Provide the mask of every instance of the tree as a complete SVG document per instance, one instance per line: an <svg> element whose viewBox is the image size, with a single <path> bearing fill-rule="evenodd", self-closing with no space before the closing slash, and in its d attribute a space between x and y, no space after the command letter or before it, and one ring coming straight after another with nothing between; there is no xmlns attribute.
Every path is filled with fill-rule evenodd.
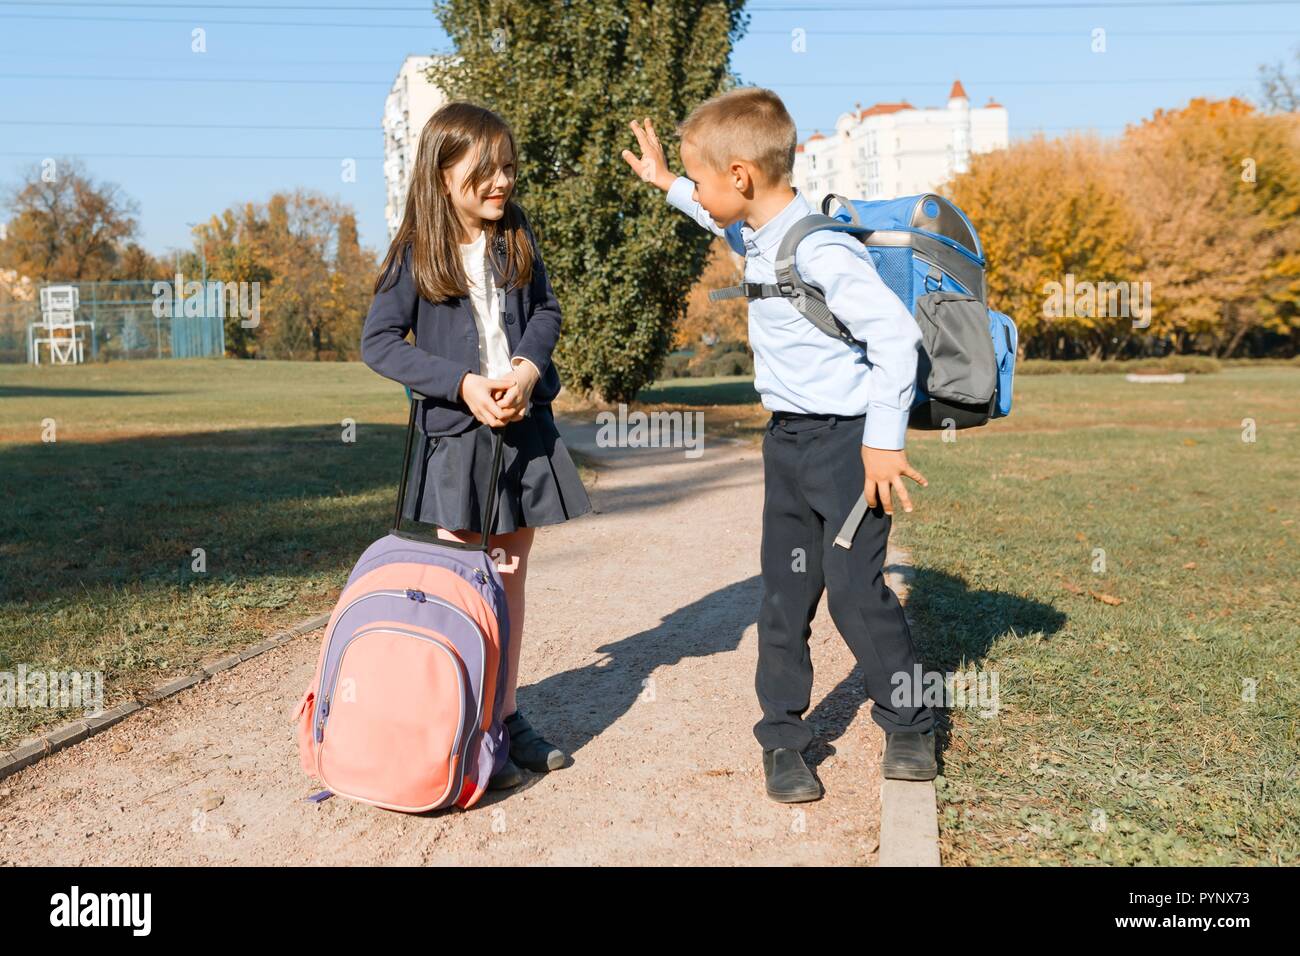
<svg viewBox="0 0 1300 956"><path fill-rule="evenodd" d="M1135 237L1145 262L1144 274L1153 285L1157 316L1152 328L1186 342L1189 336L1202 337L1220 357L1230 357L1250 331L1260 328L1287 334L1295 314L1296 261L1300 246L1300 144L1293 116L1264 116L1243 100L1193 100L1183 109L1157 112L1123 136L1124 182L1133 214Z"/></svg>
<svg viewBox="0 0 1300 956"><path fill-rule="evenodd" d="M1300 112L1300 75L1294 76L1288 74L1283 63L1272 65L1261 65L1260 70L1261 94L1261 104L1265 110L1273 112ZM1300 46L1294 50L1294 59L1300 67Z"/></svg>
<svg viewBox="0 0 1300 956"><path fill-rule="evenodd" d="M231 283L258 284L258 289L268 289L273 275L267 259L269 253L265 235L267 226L256 205L252 202L229 208L194 228L195 249L206 256L208 279ZM226 350L232 357L253 358L258 352L258 327L245 327L246 316L228 312L224 319Z"/></svg>
<svg viewBox="0 0 1300 956"><path fill-rule="evenodd" d="M324 303L322 329L337 358L358 359L361 329L372 294L373 274L376 268L374 257L363 251L359 241L355 215L349 211L342 214L338 221L336 248Z"/></svg>
<svg viewBox="0 0 1300 956"><path fill-rule="evenodd" d="M1132 318L1083 300L1066 302L1062 315L1052 315L1050 291L1055 283L1068 288L1077 283L1130 283L1140 279L1127 202L1114 177L1115 148L1094 137L1076 136L1048 141L1040 135L1002 150L973 156L970 170L954 179L944 191L975 223L988 260L987 279L990 306L1010 314L1017 323L1026 356L1071 357L1078 348L1094 358L1108 355L1132 330Z"/></svg>
<svg viewBox="0 0 1300 956"><path fill-rule="evenodd" d="M535 5L514 0L441 0L434 7L456 50L455 56L437 59L428 78L451 97L473 101L494 110L511 125L519 148L517 195L533 226L565 320L555 357L568 385L582 391L596 390L608 401L628 400L655 377L672 342L674 326L683 316L689 288L703 269L711 237L630 175L619 155L629 142L629 120L651 115L660 129L671 130L695 105L726 88L731 47L746 26L742 0L602 0L547 5L542 16Z"/></svg>
<svg viewBox="0 0 1300 956"><path fill-rule="evenodd" d="M206 252L210 278L231 283L260 283L260 324L246 329L243 315L226 316L227 351L241 358L261 354L277 357L323 359L355 356L370 295L370 286L376 266L373 254L360 249L354 213L348 206L317 193L298 190L273 195L265 205L249 203L228 210L195 228L195 249ZM198 260L197 252L188 261L191 272Z"/></svg>
<svg viewBox="0 0 1300 956"><path fill-rule="evenodd" d="M731 299L715 302L709 300L708 293L712 290L738 284L743 279L743 260L734 254L724 239L718 238L712 244L704 271L691 290L688 298L686 315L676 328L674 348L683 348L725 341L748 341L748 304L744 298Z"/></svg>
<svg viewBox="0 0 1300 956"><path fill-rule="evenodd" d="M114 280L130 280L153 279L167 274L168 269L166 263L150 253L133 240L124 244L119 251L109 277Z"/></svg>
<svg viewBox="0 0 1300 956"><path fill-rule="evenodd" d="M82 281L148 277L122 275L124 246L136 235L138 205L127 197L115 183L96 184L77 160L49 160L31 167L20 184L12 189L6 202L11 214L0 247L0 267L11 269L35 281L60 280ZM149 257L131 251L126 266L139 267L147 263Z"/></svg>

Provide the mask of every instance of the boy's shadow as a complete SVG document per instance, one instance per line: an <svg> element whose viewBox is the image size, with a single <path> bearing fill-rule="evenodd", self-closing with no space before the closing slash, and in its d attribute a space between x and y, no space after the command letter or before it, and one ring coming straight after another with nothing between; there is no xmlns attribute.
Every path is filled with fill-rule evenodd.
<svg viewBox="0 0 1300 956"><path fill-rule="evenodd" d="M572 756L626 713L645 689L645 680L660 667L689 658L735 650L747 628L755 623L763 589L758 575L729 585L669 613L658 625L599 648L606 659L552 675L521 690L521 710L537 709L548 716L537 722L539 728ZM936 570L919 568L912 582L908 618L916 620L916 641L925 671L953 669L963 659L966 671L977 667L995 639L1009 632L1055 634L1066 621L1065 615L1050 605L1001 591L970 591L962 579ZM817 736L805 756L813 767L834 752L833 742L845 732L866 699L860 668L856 668L805 716ZM940 745L945 739L946 719L940 712ZM745 687L752 687L752 675L745 675Z"/></svg>
<svg viewBox="0 0 1300 956"><path fill-rule="evenodd" d="M536 721L536 728L572 757L626 713L646 689L645 681L657 668L689 658L731 651L738 647L745 630L756 621L762 594L761 578L756 576L726 586L669 613L654 627L597 648L607 657L590 664L552 675L519 690L521 712L539 711L547 716ZM486 792L482 802L489 805L536 784L541 776L526 772L524 785L511 790Z"/></svg>
<svg viewBox="0 0 1300 956"><path fill-rule="evenodd" d="M1012 639L1036 632L1048 638L1060 630L1068 618L1054 606L1002 591L970 591L962 578L924 567L912 570L907 614L924 673L978 670L994 641L1010 633ZM810 766L815 766L836 752L832 743L845 733L865 699L861 669L857 666L805 716L817 735L805 756ZM936 752L943 773L942 758L951 724L948 708L936 709ZM967 699L974 699L974 688Z"/></svg>

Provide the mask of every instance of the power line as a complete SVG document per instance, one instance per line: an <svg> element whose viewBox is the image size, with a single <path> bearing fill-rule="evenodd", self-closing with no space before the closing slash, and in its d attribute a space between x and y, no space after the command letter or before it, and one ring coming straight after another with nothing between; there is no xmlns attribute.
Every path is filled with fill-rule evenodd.
<svg viewBox="0 0 1300 956"><path fill-rule="evenodd" d="M351 5L324 6L317 4L251 3L179 3L95 2L71 0L0 0L0 7L40 7L45 8L92 7L101 8L106 7L129 8L149 10L166 10L178 8L191 8L201 12L207 10L265 10L368 13L375 12L431 12L429 4L394 6Z"/></svg>
<svg viewBox="0 0 1300 956"><path fill-rule="evenodd" d="M342 66L365 66L394 68L395 58L383 60L308 60L256 58L230 58L212 53L201 54L205 61L223 66L248 64L253 65L294 67L305 66L333 67ZM78 60L109 60L120 63L127 55L122 52L103 54L85 53L79 50L64 50L66 58ZM0 50L0 57L51 59L48 50L27 50ZM197 55L190 53L174 56L162 56L151 54L135 56L152 62L181 62L194 63ZM417 55L440 56L441 50Z"/></svg>
<svg viewBox="0 0 1300 956"><path fill-rule="evenodd" d="M1297 5L1300 0L1036 0L1016 3L1005 2L959 3L954 2L853 4L832 6L782 5L750 6L751 12L860 12L965 11L1052 9L1116 9L1275 6ZM391 6L350 5L322 6L318 4L260 3L158 3L124 2L95 3L73 0L0 0L2 7L110 7L149 10L173 9L179 7L198 10L258 10L373 13L378 12L432 12L427 4Z"/></svg>
<svg viewBox="0 0 1300 956"><path fill-rule="evenodd" d="M384 156L307 155L238 154L234 155L215 155L205 152L198 152L191 154L154 154L86 153L75 151L54 150L50 151L8 151L0 152L0 156L23 157L49 157L53 155L65 153L72 158L117 159L154 159L198 161L215 160L350 160L373 162L384 162Z"/></svg>
<svg viewBox="0 0 1300 956"><path fill-rule="evenodd" d="M1117 0L1080 0L1076 2L1060 2L1056 0L1045 0L1045 2L1007 3L920 3L832 6L760 6L746 7L752 12L860 12L869 13L892 12L959 12L968 11L981 12L998 10L1013 11L1028 10L1097 9L1138 10L1144 8L1193 8L1267 6L1295 6L1300 0L1137 0L1133 2L1121 2Z"/></svg>
<svg viewBox="0 0 1300 956"><path fill-rule="evenodd" d="M383 130L379 125L355 126L336 126L257 124L160 123L70 120L16 120L0 119L0 125L93 127L112 128L191 129L289 131L367 132L373 134Z"/></svg>
<svg viewBox="0 0 1300 956"><path fill-rule="evenodd" d="M435 29L441 37L441 31L437 24L338 22L291 20L278 21L270 20L208 20L204 26L223 26L232 25L261 27L314 28L328 28L409 30ZM0 20L14 20L18 19L67 23L116 22L135 24L148 23L195 24L195 17L158 17L66 16L44 16L32 14L0 14Z"/></svg>
<svg viewBox="0 0 1300 956"><path fill-rule="evenodd" d="M23 73L0 74L0 79L79 80L99 82L111 81L186 83L258 83L280 85L354 85L392 87L392 81L385 80L325 79L217 77L151 76L131 76Z"/></svg>
<svg viewBox="0 0 1300 956"><path fill-rule="evenodd" d="M871 30L861 31L809 28L804 33L810 37L957 37L1032 38L1055 37L1072 38L1089 37L1091 28L1082 28L1071 31L953 31L924 30L906 31ZM1262 30L1163 31L1132 31L1107 29L1107 37L1200 37L1213 38L1225 36L1267 36L1274 37L1297 35L1296 31ZM791 30L748 30L745 36L760 35L789 37Z"/></svg>
<svg viewBox="0 0 1300 956"><path fill-rule="evenodd" d="M999 86L1066 86L1117 85L1157 83L1255 82L1259 77L1215 77L1183 78L1152 77L1122 79L1094 78L1071 80L1033 79L1017 80L1002 79L994 80L962 80L966 84L992 87ZM949 87L952 81L916 80L906 80L882 82L873 80L868 84L860 80L825 82L818 81L800 82L776 82L768 84L755 84L772 88L801 87L885 87L918 86Z"/></svg>
<svg viewBox="0 0 1300 956"><path fill-rule="evenodd" d="M329 126L262 124L153 123L131 122L63 120L16 120L0 119L0 126L57 126L104 128L190 129L203 130L248 130L272 132L353 132L372 134L380 133L380 126ZM1026 123L1022 124L1012 123L1009 127L1013 130L1121 130L1132 124L1079 124L1060 126L1048 126ZM796 127L799 133L811 133L835 127L836 121L830 121L819 126Z"/></svg>
<svg viewBox="0 0 1300 956"><path fill-rule="evenodd" d="M391 82L348 79L325 79L161 76L134 76L22 73L0 73L0 79L77 80L100 82L111 81L142 82L301 85L351 85L391 87ZM964 83L989 87L1002 86L1066 86L1117 85L1158 83L1255 82L1259 77L1163 77L1048 79L966 79ZM852 87L867 88L915 86L950 87L951 81L928 79L897 79L885 81L784 81L757 85L772 87Z"/></svg>

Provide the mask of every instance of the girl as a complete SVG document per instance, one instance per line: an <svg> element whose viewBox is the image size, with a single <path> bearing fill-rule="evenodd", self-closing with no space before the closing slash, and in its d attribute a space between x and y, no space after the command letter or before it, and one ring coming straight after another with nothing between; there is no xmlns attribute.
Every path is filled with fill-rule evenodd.
<svg viewBox="0 0 1300 956"><path fill-rule="evenodd" d="M527 564L535 529L585 514L592 508L577 471L555 427L550 404L561 388L551 357L562 325L560 312L531 229L520 207L510 199L516 177L516 149L511 131L499 115L475 105L458 101L438 109L422 130L403 218L382 266L362 335L362 360L373 369L427 397L418 418L424 449L413 449L404 514L412 520L438 525L440 537L464 540L481 536L481 517L491 475L493 429L502 429L504 455L490 545L505 583L511 631L504 714L510 741L509 760L490 782L495 789L521 783L520 766L542 773L564 766L566 755L536 731L518 710L515 697L524 613ZM415 343L405 340L414 327Z"/></svg>

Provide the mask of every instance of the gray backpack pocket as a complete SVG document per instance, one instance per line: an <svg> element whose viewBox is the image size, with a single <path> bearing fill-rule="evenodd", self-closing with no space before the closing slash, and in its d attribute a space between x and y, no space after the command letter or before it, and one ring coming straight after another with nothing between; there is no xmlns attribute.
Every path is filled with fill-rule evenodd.
<svg viewBox="0 0 1300 956"><path fill-rule="evenodd" d="M915 317L923 336L917 377L929 398L963 405L990 406L997 388L997 364L989 329L988 309L975 297L955 292L935 292L922 295L916 302Z"/></svg>

